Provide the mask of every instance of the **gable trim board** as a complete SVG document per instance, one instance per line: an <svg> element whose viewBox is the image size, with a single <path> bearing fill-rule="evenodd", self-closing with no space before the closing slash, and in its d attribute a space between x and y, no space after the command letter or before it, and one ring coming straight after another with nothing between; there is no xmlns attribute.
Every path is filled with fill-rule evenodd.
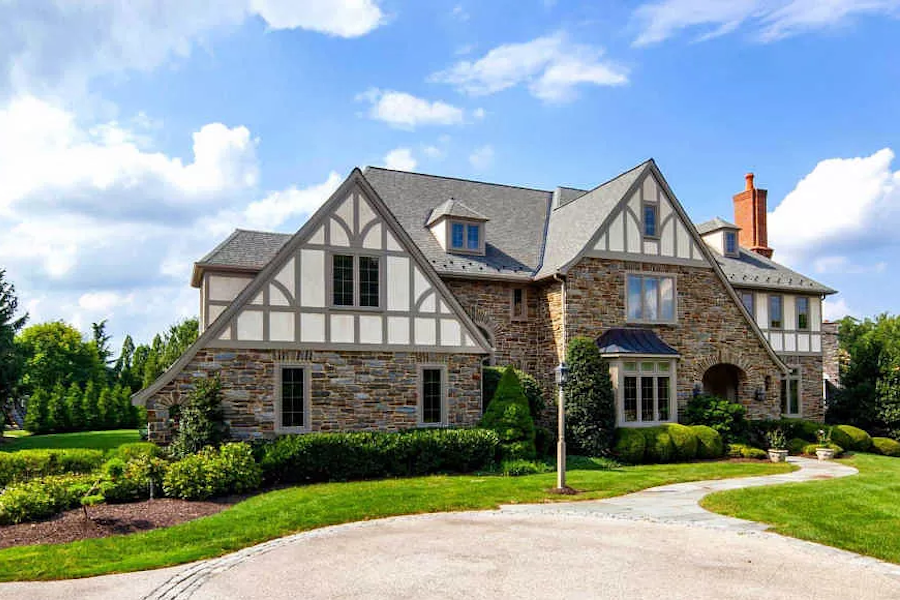
<svg viewBox="0 0 900 600"><path fill-rule="evenodd" d="M703 240L678 199L659 170L654 160L650 159L643 166L644 171L639 175L587 243L573 258L558 268L557 272L565 276L570 269L586 256L590 256L598 240L608 229L613 220L628 202L638 189L643 187L645 179L650 176L655 177L656 183L663 188L663 192L668 198L673 209L681 220L693 242L697 247L707 266L713 270L755 335L776 366L786 375L790 369L777 354L760 328L741 301L736 291L713 255L712 251ZM635 260L645 262L660 262L664 257L640 254ZM616 255L608 257L628 260L626 253L609 253ZM690 260L688 266L702 266L696 261Z"/></svg>
<svg viewBox="0 0 900 600"><path fill-rule="evenodd" d="M314 346L357 351L385 349L386 345L350 343L340 348L340 343L312 344L293 341L286 342L241 341L233 339L239 314L260 295L265 298L270 280L274 281L276 276L310 238L318 234L321 225L327 237L332 227L325 227L331 220L332 215L353 192L357 185L368 203L412 260L410 266L412 272L417 266L426 282L432 286L438 333L442 314L449 318L455 317L462 327L460 347L467 336L474 342L475 346L462 348L408 344L409 347L391 346L398 351L414 351L450 353L491 354L490 346L467 313L367 180L359 169L355 168L334 193L281 248L272 259L198 338L155 382L132 397L133 404L143 404L178 375L202 348L247 348L310 349ZM442 305L447 305L449 312L440 311ZM353 202L355 211L359 210L359 202ZM263 318L263 328L268 324L268 319ZM359 315L349 313L355 320ZM227 339L220 339L224 332Z"/></svg>

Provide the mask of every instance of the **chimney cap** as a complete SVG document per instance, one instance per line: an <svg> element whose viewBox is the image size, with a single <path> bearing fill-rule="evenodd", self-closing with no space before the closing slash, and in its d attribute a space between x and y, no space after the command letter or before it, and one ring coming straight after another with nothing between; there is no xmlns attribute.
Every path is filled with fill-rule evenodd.
<svg viewBox="0 0 900 600"><path fill-rule="evenodd" d="M748 172L745 176L746 184L746 190L750 190L755 189L754 182L754 175L752 172Z"/></svg>

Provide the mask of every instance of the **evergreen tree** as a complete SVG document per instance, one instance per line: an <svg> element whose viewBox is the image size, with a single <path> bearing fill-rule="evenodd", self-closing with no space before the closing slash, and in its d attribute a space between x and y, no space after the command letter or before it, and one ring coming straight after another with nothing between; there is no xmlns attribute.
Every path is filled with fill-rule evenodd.
<svg viewBox="0 0 900 600"><path fill-rule="evenodd" d="M178 429L170 449L171 453L178 458L197 452L206 446L219 446L228 436L228 429L224 419L221 387L218 378L195 379L193 383L194 387L181 411Z"/></svg>
<svg viewBox="0 0 900 600"><path fill-rule="evenodd" d="M131 387L132 383L132 368L135 346L131 335L126 335L119 355L113 368L113 374L116 381L121 384Z"/></svg>
<svg viewBox="0 0 900 600"><path fill-rule="evenodd" d="M57 382L51 392L47 402L47 426L48 430L55 432L65 431L69 430L69 425L66 407L66 389L61 382Z"/></svg>
<svg viewBox="0 0 900 600"><path fill-rule="evenodd" d="M97 404L98 402L98 395L93 381L89 381L85 387L82 399L82 410L84 430L91 430L97 428L100 423Z"/></svg>
<svg viewBox="0 0 900 600"><path fill-rule="evenodd" d="M47 413L48 393L42 388L38 388L28 399L26 409L26 415L24 421L24 428L34 434L47 433Z"/></svg>
<svg viewBox="0 0 900 600"><path fill-rule="evenodd" d="M97 429L110 429L115 419L115 409L110 388L104 385L100 392L97 403Z"/></svg>
<svg viewBox="0 0 900 600"><path fill-rule="evenodd" d="M106 331L107 320L103 320L98 323L92 323L91 327L92 339L90 343L97 357L97 370L95 374L95 378L104 384L109 383L113 373L111 366L112 358L112 353L109 347L109 342L111 337Z"/></svg>
<svg viewBox="0 0 900 600"><path fill-rule="evenodd" d="M581 337L569 341L566 360L569 368L568 379L564 389L566 418L566 439L573 452L591 456L602 456L608 453L613 444L616 426L615 399L607 365L603 360L598 347L592 339Z"/></svg>
<svg viewBox="0 0 900 600"><path fill-rule="evenodd" d="M118 386L118 390L120 422L120 427L125 428L137 427L137 414L136 407L132 404L131 399L132 392L128 387L122 386Z"/></svg>
<svg viewBox="0 0 900 600"><path fill-rule="evenodd" d="M504 459L533 459L536 454L534 423L530 413L529 404L515 370L512 366L508 366L503 373L494 395L480 423L482 427L494 430L499 436Z"/></svg>
<svg viewBox="0 0 900 600"><path fill-rule="evenodd" d="M6 410L14 399L22 371L23 363L22 357L15 342L15 336L26 323L28 316L16 316L18 302L13 285L5 281L5 270L0 269L0 409Z"/></svg>
<svg viewBox="0 0 900 600"><path fill-rule="evenodd" d="M68 422L71 430L76 431L85 431L84 413L82 403L83 393L81 389L77 384L73 382L66 393L65 402Z"/></svg>

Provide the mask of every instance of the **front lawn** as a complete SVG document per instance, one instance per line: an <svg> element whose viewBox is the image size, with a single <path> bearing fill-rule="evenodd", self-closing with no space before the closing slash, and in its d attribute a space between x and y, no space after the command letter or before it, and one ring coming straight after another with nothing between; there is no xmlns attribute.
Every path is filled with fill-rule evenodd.
<svg viewBox="0 0 900 600"><path fill-rule="evenodd" d="M29 449L43 449L84 448L102 450L107 450L115 448L123 444L141 441L138 429L120 429L113 430L37 435L24 435L18 432L4 432L4 438L0 444L0 451L13 451Z"/></svg>
<svg viewBox="0 0 900 600"><path fill-rule="evenodd" d="M87 540L65 544L18 547L0 551L0 580L45 580L80 577L164 567L217 556L288 534L336 524L398 515L450 511L492 509L501 504L524 503L573 499L550 494L546 491L555 485L555 473L521 477L483 476L440 476L300 486L260 494L217 514L169 528L138 534ZM584 492L577 499L597 499L620 495L655 486L687 481L775 474L792 470L791 465L767 463L708 462L624 467L611 470L592 470L589 463L582 460L568 475L568 484Z"/></svg>
<svg viewBox="0 0 900 600"><path fill-rule="evenodd" d="M859 475L827 481L782 485L764 488L750 488L720 492L706 497L700 504L706 509L736 517L771 524L774 532L844 549L900 564L900 536L897 531L900 520L900 459L869 454L857 454L841 461L858 469Z"/></svg>

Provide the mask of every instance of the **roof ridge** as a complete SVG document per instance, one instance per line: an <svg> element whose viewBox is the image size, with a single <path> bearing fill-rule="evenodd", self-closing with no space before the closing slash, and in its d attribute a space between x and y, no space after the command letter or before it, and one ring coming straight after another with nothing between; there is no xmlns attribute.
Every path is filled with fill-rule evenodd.
<svg viewBox="0 0 900 600"><path fill-rule="evenodd" d="M552 190L516 185L490 182L465 178L417 172L394 169L390 169L382 167L367 165L363 171L370 169L375 169L383 171L407 174L411 175L456 181L501 187L511 188L552 194Z"/></svg>
<svg viewBox="0 0 900 600"><path fill-rule="evenodd" d="M237 234L239 230L235 229L232 233L227 236L224 240L217 245L210 251L203 256L199 261L196 261L196 263L201 264L205 263L209 259L226 246L230 241L234 239Z"/></svg>
<svg viewBox="0 0 900 600"><path fill-rule="evenodd" d="M562 205L553 208L553 211L559 210L568 206L572 205L579 200L591 193L610 184L618 179L623 177L633 172L634 171L644 167L650 163L654 163L654 158L650 158L637 165L619 174L588 190L583 194ZM568 188L571 189L575 189L580 191L580 188Z"/></svg>
<svg viewBox="0 0 900 600"><path fill-rule="evenodd" d="M279 235L290 236L294 234L289 233L273 231L255 229L235 228L235 232L256 233L275 235Z"/></svg>

